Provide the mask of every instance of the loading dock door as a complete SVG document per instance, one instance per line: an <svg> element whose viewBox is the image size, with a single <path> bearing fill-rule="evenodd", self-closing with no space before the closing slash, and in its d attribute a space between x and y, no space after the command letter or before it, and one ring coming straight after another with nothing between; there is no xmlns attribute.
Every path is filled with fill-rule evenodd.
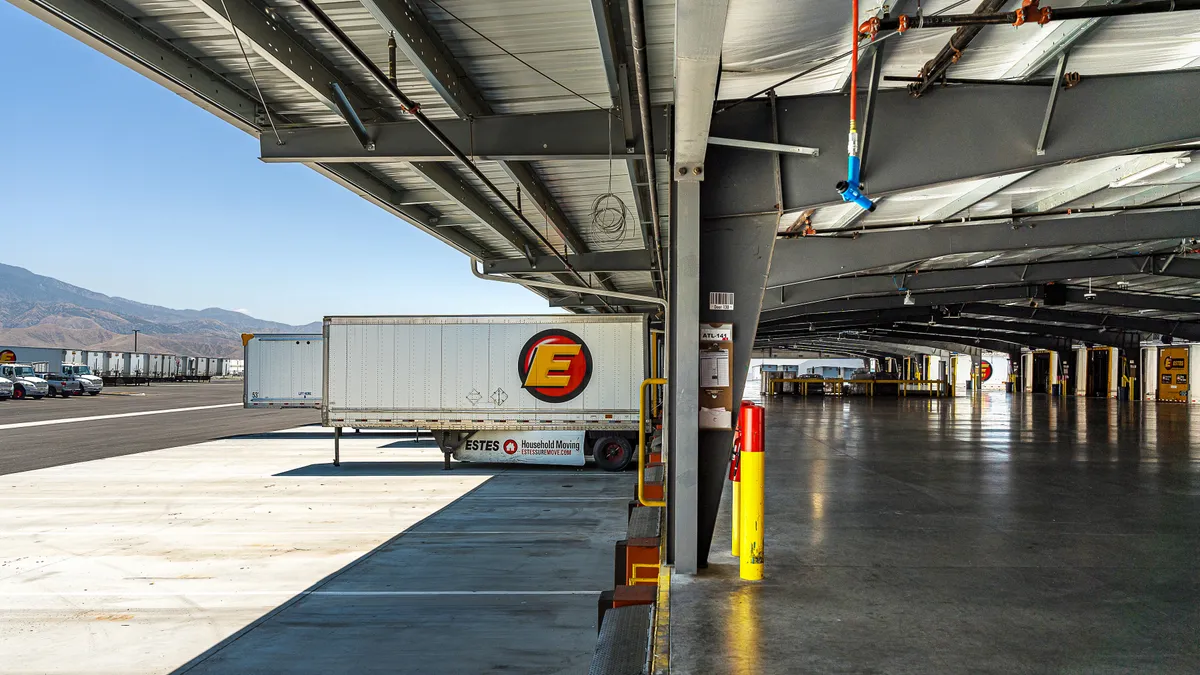
<svg viewBox="0 0 1200 675"><path fill-rule="evenodd" d="M1033 358L1031 378L1032 382L1032 393L1039 394L1046 394L1050 393L1049 386L1051 362L1051 354L1048 352L1034 352Z"/></svg>
<svg viewBox="0 0 1200 675"><path fill-rule="evenodd" d="M1087 363L1086 376L1087 380L1086 395L1090 397L1109 397L1110 359L1110 350L1106 348L1092 348L1087 350Z"/></svg>
<svg viewBox="0 0 1200 675"><path fill-rule="evenodd" d="M1159 379L1158 392L1158 401L1186 402L1189 387L1188 378L1188 349L1184 347L1164 347L1159 349L1158 374Z"/></svg>

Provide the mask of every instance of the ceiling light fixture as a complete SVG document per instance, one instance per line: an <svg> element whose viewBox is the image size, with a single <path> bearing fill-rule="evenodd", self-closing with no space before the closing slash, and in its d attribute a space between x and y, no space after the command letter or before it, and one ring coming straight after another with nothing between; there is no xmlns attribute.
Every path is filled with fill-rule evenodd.
<svg viewBox="0 0 1200 675"><path fill-rule="evenodd" d="M906 291L903 301L903 305L908 306L915 305L915 301L912 296L911 291Z"/></svg>
<svg viewBox="0 0 1200 675"><path fill-rule="evenodd" d="M1190 158L1184 157L1177 160L1169 160L1137 172L1113 182L1108 186L1111 188L1117 188L1124 187L1148 177L1170 169L1179 168L1190 162Z"/></svg>
<svg viewBox="0 0 1200 675"><path fill-rule="evenodd" d="M1087 292L1083 296L1085 300L1094 300L1098 295L1092 290L1092 280L1090 277L1088 280L1088 288Z"/></svg>

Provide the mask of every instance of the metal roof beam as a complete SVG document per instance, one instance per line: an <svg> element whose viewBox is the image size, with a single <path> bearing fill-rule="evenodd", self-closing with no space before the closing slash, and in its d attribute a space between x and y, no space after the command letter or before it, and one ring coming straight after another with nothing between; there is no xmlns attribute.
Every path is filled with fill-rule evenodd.
<svg viewBox="0 0 1200 675"><path fill-rule="evenodd" d="M528 250L536 252L540 249L539 245L516 228L509 218L496 207L458 173L445 164L430 162L416 162L411 164L411 168L448 199L464 209L479 221L492 229L503 238L515 249L523 254Z"/></svg>
<svg viewBox="0 0 1200 675"><path fill-rule="evenodd" d="M411 63L416 67L444 101L462 118L491 115L493 110L466 75L464 69L414 4L396 0L362 0L363 5L385 30L393 33L399 48ZM561 207L532 167L522 162L500 162L501 167L530 199L549 225L574 252L583 253L589 250L577 232L571 225ZM470 144L455 144L470 149Z"/></svg>
<svg viewBox="0 0 1200 675"><path fill-rule="evenodd" d="M939 326L907 325L901 328L890 328L876 329L877 334L908 336L932 336L936 339L948 340L967 346L974 346L986 348L983 344L984 339L997 346L1001 343L1007 343L1035 348L1056 350L1070 349L1072 342L1069 338L990 330L980 328ZM1002 351L1012 351L1010 347L998 349Z"/></svg>
<svg viewBox="0 0 1200 675"><path fill-rule="evenodd" d="M1127 315L1072 311L1053 308L1038 308L982 303L970 303L959 308L960 313L981 316L995 316L1029 320L1035 322L1051 322L1092 326L1170 335L1190 340L1200 340L1200 323L1169 320Z"/></svg>
<svg viewBox="0 0 1200 675"><path fill-rule="evenodd" d="M1013 214L1039 213L1054 210L1106 189L1113 183L1127 177L1175 158L1187 156L1189 152L1174 152L1165 156L1157 154L1134 156L1116 166L1079 179L1063 190L1040 199L1025 208L1014 210Z"/></svg>
<svg viewBox="0 0 1200 675"><path fill-rule="evenodd" d="M857 237L808 237L779 240L775 247L768 282L768 288L845 275L901 264L909 264L953 254L1023 250L1045 248L1200 237L1200 210L1176 209L1168 211L1147 211L1024 220L1018 227L1005 223L867 232Z"/></svg>
<svg viewBox="0 0 1200 675"><path fill-rule="evenodd" d="M970 344L901 336L886 336L864 333L857 336L858 341L870 344L875 343L894 348L900 345L907 345L924 348L924 352L916 352L906 355L919 355L925 353L930 349L962 353L966 351L986 349L990 351L996 351L1009 353L1020 349L1018 345L986 339L972 340Z"/></svg>
<svg viewBox="0 0 1200 675"><path fill-rule="evenodd" d="M458 146L478 160L598 160L623 159L627 152L618 139L615 147L610 145L609 113L600 109L546 113L479 116L469 120L458 119L434 120L434 124ZM374 145L374 150L366 150L346 128L324 126L281 129L282 146L272 138L263 138L259 149L264 162L299 162L426 161L449 162L454 160L450 152L414 120L367 125L367 132ZM656 126L656 138L665 138L667 117L663 106L655 107L652 119ZM638 159L642 156L642 140L639 135L632 144ZM666 156L666 147L658 147L655 154Z"/></svg>
<svg viewBox="0 0 1200 675"><path fill-rule="evenodd" d="M674 149L675 174L695 180L703 177L703 169L706 159L720 64L721 49L730 0L694 0L675 4L675 71L674 100L675 104ZM711 134L732 138L758 138L762 131L757 133Z"/></svg>
<svg viewBox="0 0 1200 675"><path fill-rule="evenodd" d="M1074 303L1153 310L1176 313L1189 313L1200 314L1200 298L1170 295L1157 295L1093 289L1094 298L1086 298L1088 292L1085 288L1068 287L1066 293L1067 302Z"/></svg>
<svg viewBox="0 0 1200 675"><path fill-rule="evenodd" d="M631 94L635 87L631 77L632 68L628 61L629 42L622 27L630 23L622 17L620 3L609 0L590 0L613 109L619 113L621 123L626 171L634 192L634 208L644 248L654 250L653 224L649 200L658 198L650 188L639 136L641 128L640 119ZM650 124L663 127L652 134L654 138L665 140L667 115L660 113L650 115ZM661 293L661 270L651 276L657 293Z"/></svg>
<svg viewBox="0 0 1200 675"><path fill-rule="evenodd" d="M193 5L225 30L235 34L248 48L333 111L341 115L331 84L337 83L343 88L359 114L378 113L367 102L365 96L322 59L315 55L320 53L293 31L288 23L280 17L281 10L272 9L269 14L249 0L191 0Z"/></svg>
<svg viewBox="0 0 1200 675"><path fill-rule="evenodd" d="M258 117L263 111L257 99L203 65L136 21L118 12L107 4L91 0L9 0L13 5L121 63L248 133L258 135Z"/></svg>
<svg viewBox="0 0 1200 675"><path fill-rule="evenodd" d="M550 299L549 306L553 308L575 309L604 307L604 303L597 296L568 295ZM634 302L620 299L608 298L608 306L657 308L660 306L651 304L641 305Z"/></svg>
<svg viewBox="0 0 1200 675"><path fill-rule="evenodd" d="M934 96L914 99L903 89L878 91L866 188L874 197L961 180L1003 175L1092 158L1115 155L1200 140L1200 119L1189 112L1194 109L1193 92L1200 88L1200 73L1193 71L1160 72L1089 78L1061 95L1056 105L1054 139L1042 157L1034 153L1039 131L1037 124L1018 124L1014 120L1041 120L1046 108L1046 93L1043 88L970 85L947 87ZM845 98L836 95L778 98L781 137L803 139L805 144L823 148L840 148L845 139ZM816 157L781 155L784 180L784 211L795 211L840 202L833 185L844 172L844 156L832 151ZM737 181L712 181L703 194L704 217L773 212L775 204L743 189ZM711 134L725 137L755 138L769 102L756 99L728 109L713 117ZM711 147L708 156L729 176L743 175L773 158L735 148Z"/></svg>
<svg viewBox="0 0 1200 675"><path fill-rule="evenodd" d="M949 330L931 334L925 331L885 329L879 328L866 331L846 333L848 337L837 334L829 334L828 339L854 339L892 344L901 344L921 346L929 348L960 352L976 349L1006 352L1018 351L1023 344L1006 339L999 339L977 331L964 334ZM1050 337L1037 342L1047 345L1040 348L1059 348L1064 342Z"/></svg>
<svg viewBox="0 0 1200 675"><path fill-rule="evenodd" d="M905 290L918 291L1058 281L1083 278L1142 274L1194 278L1200 278L1200 260L1177 258L1166 265L1171 256L1156 255L1090 259L934 270L916 273L881 274L824 279L780 287L777 292L769 292L764 299L764 309L801 305L836 298L893 293Z"/></svg>
<svg viewBox="0 0 1200 675"><path fill-rule="evenodd" d="M815 340L789 340L782 344L756 344L756 352L766 348L779 349L805 349L824 352L826 354L846 353L848 351L854 355L868 356L875 359L892 358L900 359L906 357L927 355L933 353L954 351L948 348L918 345L905 346L866 340L852 340L840 337L835 339ZM882 348L890 350L884 352Z"/></svg>
<svg viewBox="0 0 1200 675"><path fill-rule="evenodd" d="M1140 344L1141 334L1120 330L1098 330L1085 328L1010 320L987 319L970 317L943 317L936 320L936 324L963 327L976 328L997 331L1009 331L1044 336L1052 336L1089 343L1106 345L1115 347L1126 348Z"/></svg>
<svg viewBox="0 0 1200 675"><path fill-rule="evenodd" d="M762 311L760 325L765 326L791 322L796 316L810 316L816 314L912 307L924 307L985 301L1035 299L1042 297L1042 287L1034 285L995 287L956 291L931 292L912 295L913 305L904 305L904 294L898 293L887 296L861 298L846 300L829 300L801 306L785 307Z"/></svg>
<svg viewBox="0 0 1200 675"><path fill-rule="evenodd" d="M960 196L949 199L932 211L922 216L920 221L936 221L947 220L967 210L1029 175L1033 171L1024 171L1013 174L1009 174L984 179L981 183Z"/></svg>
<svg viewBox="0 0 1200 675"><path fill-rule="evenodd" d="M1034 76L1049 64L1055 61L1064 52L1098 26L1105 19L1101 18L1084 19L1056 22L1051 26L1039 31L1040 40L1028 50L1002 75L1000 79L1016 79L1021 80ZM1120 4L1123 0L1085 0L1080 6L1084 7Z"/></svg>
<svg viewBox="0 0 1200 675"><path fill-rule="evenodd" d="M569 255L565 256L571 267L578 272L630 272L645 271L651 268L653 261L652 252L641 249L633 250L602 252ZM484 261L484 272L489 273L502 273L506 274L521 273L527 274L538 273L563 272L567 270L558 259L552 256L536 256L532 263L525 259L493 259Z"/></svg>
<svg viewBox="0 0 1200 675"><path fill-rule="evenodd" d="M930 306L921 307L905 306L900 308L856 310L799 315L792 317L785 323L777 323L761 328L760 332L782 327L795 327L804 328L811 325L814 329L827 327L832 324L865 325L876 325L890 321L913 320L930 317L935 310Z"/></svg>

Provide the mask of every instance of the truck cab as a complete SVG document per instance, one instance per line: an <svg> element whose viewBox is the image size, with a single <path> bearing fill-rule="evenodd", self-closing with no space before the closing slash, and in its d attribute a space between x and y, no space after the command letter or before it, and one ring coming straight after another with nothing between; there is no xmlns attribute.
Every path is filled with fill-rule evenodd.
<svg viewBox="0 0 1200 675"><path fill-rule="evenodd" d="M72 381L78 381L82 388L82 392L92 396L98 395L103 390L103 380L99 377L93 374L89 365L85 364L78 364L64 363L61 367L61 374L68 377Z"/></svg>
<svg viewBox="0 0 1200 675"><path fill-rule="evenodd" d="M47 381L48 387L48 396L52 397L57 396L63 398L76 395L82 395L83 391L82 384L80 381L72 379L68 376L60 373L46 372L38 372L38 376Z"/></svg>
<svg viewBox="0 0 1200 675"><path fill-rule="evenodd" d="M46 396L50 390L47 381L36 375L33 367L27 364L11 363L2 363L0 367L0 377L13 381L13 398L18 399L30 398L35 399L40 399Z"/></svg>

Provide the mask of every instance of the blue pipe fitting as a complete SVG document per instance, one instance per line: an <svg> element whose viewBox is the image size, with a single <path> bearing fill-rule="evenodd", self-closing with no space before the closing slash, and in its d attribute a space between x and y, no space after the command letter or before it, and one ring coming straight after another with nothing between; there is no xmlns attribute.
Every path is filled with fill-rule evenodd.
<svg viewBox="0 0 1200 675"><path fill-rule="evenodd" d="M844 202L852 202L868 212L873 212L877 205L863 193L860 178L861 162L858 156L851 154L848 158L848 175L847 180L838 182L835 187Z"/></svg>

